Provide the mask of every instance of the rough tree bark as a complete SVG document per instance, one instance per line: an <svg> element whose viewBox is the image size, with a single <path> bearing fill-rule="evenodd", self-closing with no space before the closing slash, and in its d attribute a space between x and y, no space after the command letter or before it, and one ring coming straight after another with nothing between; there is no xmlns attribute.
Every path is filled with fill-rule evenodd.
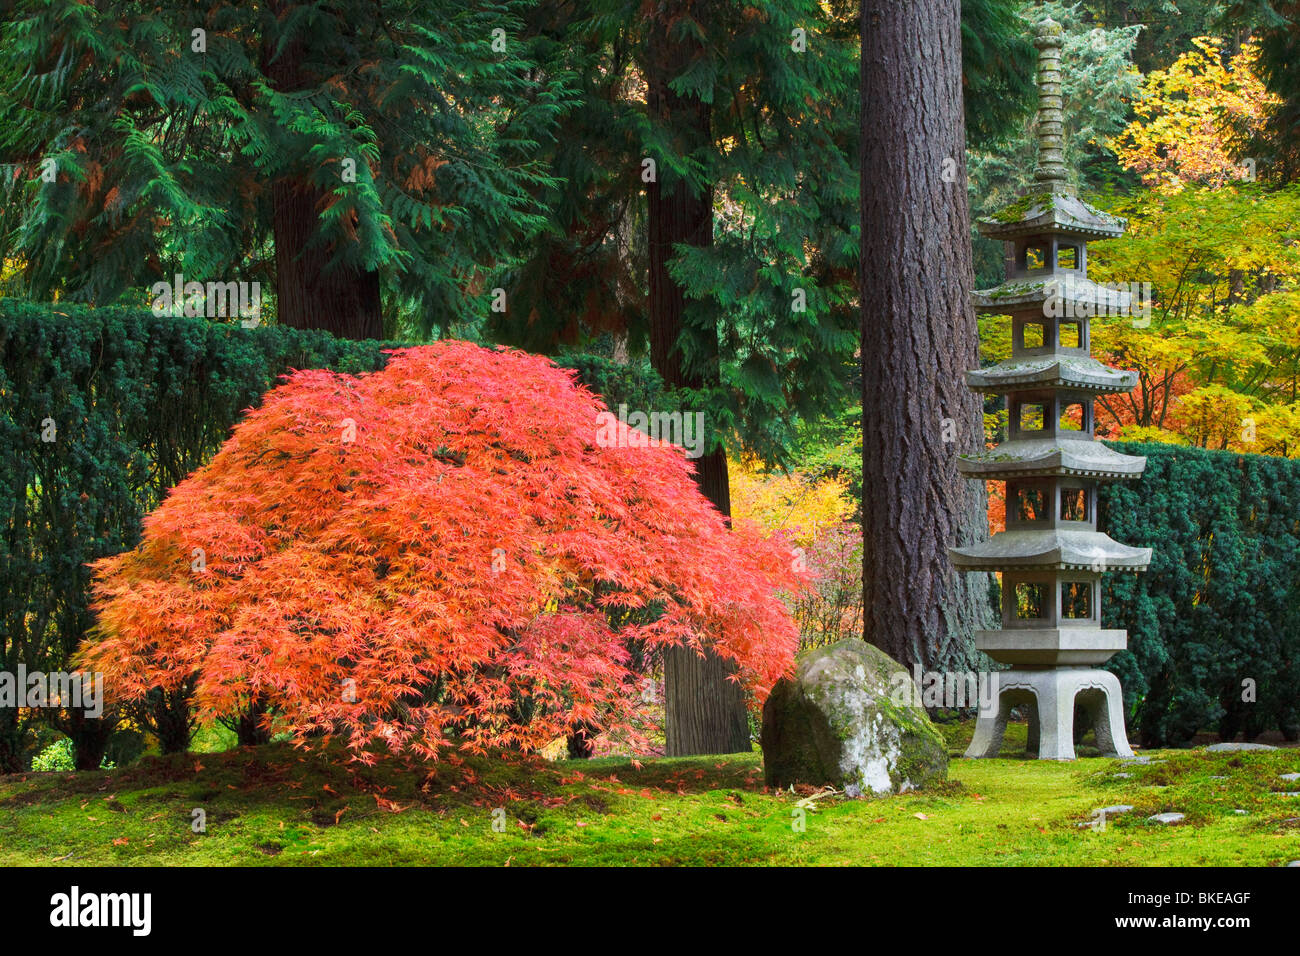
<svg viewBox="0 0 1300 956"><path fill-rule="evenodd" d="M960 0L906 3L895 0L863 0L861 11L862 189L861 302L862 314L864 546L863 588L867 639L905 665L940 670L964 668L973 660L972 630L992 625L989 575L955 573L945 548L988 536L984 487L957 474L956 455L983 447L982 407L979 398L964 385L963 372L978 365L978 331L970 299L973 279L966 186L961 65Z"/></svg>
<svg viewBox="0 0 1300 956"><path fill-rule="evenodd" d="M303 169L272 184L271 193L276 265L277 320L280 324L303 329L320 329L347 339L383 338L379 274L340 265L327 271L325 267L334 251L329 244L308 245L319 222L319 214L330 198L326 191L310 184ZM273 39L268 39L264 54L263 70L274 88L282 92L301 90L315 82L302 67L303 47L300 41L290 42L278 57L273 58ZM280 0L270 6L282 23L285 14L294 4Z"/></svg>
<svg viewBox="0 0 1300 956"><path fill-rule="evenodd" d="M668 386L697 388L717 382L717 335L713 336L713 355L685 370L678 346L686 303L685 294L666 271L677 244L711 246L713 237L712 189L696 192L680 180L665 188L658 177L648 185L649 316L652 364ZM666 751L668 755L743 752L751 749L744 693L737 682L728 679L733 669L713 653L702 656L683 648L669 648L663 657L666 706ZM678 75L700 50L667 35L669 24L685 13L700 17L693 0L679 0L662 5L650 30L647 105L652 115L670 127L679 152L690 153L711 149L710 106L693 97L678 94L669 88L669 80ZM720 448L698 459L696 480L702 492L724 516L730 516L729 484L724 450Z"/></svg>
<svg viewBox="0 0 1300 956"><path fill-rule="evenodd" d="M380 339L383 333L378 273L339 266L328 272L325 267L331 253L326 246L308 247L325 197L323 192L300 181L281 180L272 186L276 268L277 318L280 324L303 329L321 329L346 339Z"/></svg>

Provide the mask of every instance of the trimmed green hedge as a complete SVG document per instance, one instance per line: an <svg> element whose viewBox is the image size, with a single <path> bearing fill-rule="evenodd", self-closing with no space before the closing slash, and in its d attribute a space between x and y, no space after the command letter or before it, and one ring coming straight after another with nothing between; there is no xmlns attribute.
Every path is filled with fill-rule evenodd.
<svg viewBox="0 0 1300 956"><path fill-rule="evenodd" d="M1108 665L1121 677L1133 722L1129 725L1144 746L1181 745L1202 729L1215 729L1228 740L1244 731L1248 738L1276 728L1293 740L1300 731L1300 461L1168 445L1114 443L1116 450L1148 457L1142 480L1103 485L1099 513L1102 528L1119 542L1154 548L1152 564L1147 572L1107 574L1102 624L1129 629L1129 648Z"/></svg>
<svg viewBox="0 0 1300 956"><path fill-rule="evenodd" d="M92 309L0 299L0 595L0 670L14 671L20 662L30 670L61 670L93 621L87 607L88 561L135 546L143 518L174 484L207 460L228 436L232 424L289 369L326 367L346 371L374 370L383 364L382 343L341 341L329 335L274 326L255 329L118 308ZM0 772L23 768L30 739L13 708L0 708ZM76 720L59 723L87 760L106 743L112 722Z"/></svg>

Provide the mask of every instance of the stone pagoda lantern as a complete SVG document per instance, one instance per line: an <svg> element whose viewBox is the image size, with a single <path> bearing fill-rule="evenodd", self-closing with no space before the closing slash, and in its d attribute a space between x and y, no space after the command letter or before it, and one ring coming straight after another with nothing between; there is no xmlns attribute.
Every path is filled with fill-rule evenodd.
<svg viewBox="0 0 1300 956"><path fill-rule="evenodd" d="M1097 485L1103 481L1138 478L1146 459L1119 454L1094 439L1094 400L1101 394L1127 392L1136 385L1136 373L1111 369L1090 357L1089 315L1128 311L1128 293L1112 293L1087 279L1087 241L1122 235L1127 223L1080 200L1068 181L1064 161L1060 63L1061 27L1050 19L1040 23L1035 43L1039 51L1039 155L1031 193L977 225L984 236L1003 241L1008 251L1007 280L995 289L975 293L977 312L1012 315L1012 356L1006 362L966 373L968 386L981 393L1006 394L1009 414L1008 440L990 451L962 457L958 469L969 479L1006 481L1006 530L977 545L949 549L954 566L967 571L1002 571L1001 630L976 632L976 647L1012 669L996 673L997 708L984 704L966 757L997 756L1012 707L1030 707L1029 747L1041 759L1073 759L1076 704L1094 729L1098 748L1107 756L1132 756L1124 725L1120 681L1098 666L1126 646L1127 631L1100 627L1100 582L1105 570L1145 570L1152 550L1122 545L1097 529Z"/></svg>

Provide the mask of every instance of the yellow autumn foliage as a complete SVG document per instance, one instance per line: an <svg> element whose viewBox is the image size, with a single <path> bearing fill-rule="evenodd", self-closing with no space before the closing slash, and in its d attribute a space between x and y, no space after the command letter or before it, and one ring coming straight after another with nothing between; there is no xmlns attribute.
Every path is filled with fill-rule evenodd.
<svg viewBox="0 0 1300 956"><path fill-rule="evenodd" d="M733 518L753 520L769 532L784 531L794 543L807 547L811 545L818 531L823 528L840 524L852 515L854 508L846 483L839 479L814 476L798 472L764 472L756 461L731 459L728 464Z"/></svg>
<svg viewBox="0 0 1300 956"><path fill-rule="evenodd" d="M1268 107L1275 101L1256 72L1257 45L1247 44L1225 64L1221 52L1221 41L1207 36L1193 39L1195 49L1183 54L1166 70L1155 70L1147 75L1140 100L1134 103L1135 120L1109 144L1123 166L1140 174L1145 184L1163 192L1177 192L1190 183L1217 186L1231 180L1253 180L1255 171L1250 161L1240 161L1232 154L1231 127L1258 128Z"/></svg>

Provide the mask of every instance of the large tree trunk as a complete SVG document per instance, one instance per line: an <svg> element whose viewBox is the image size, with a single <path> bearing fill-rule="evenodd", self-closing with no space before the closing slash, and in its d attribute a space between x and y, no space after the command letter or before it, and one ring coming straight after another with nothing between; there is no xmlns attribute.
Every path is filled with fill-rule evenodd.
<svg viewBox="0 0 1300 956"><path fill-rule="evenodd" d="M649 318L652 364L670 387L699 387L718 382L717 332L700 336L704 354L702 360L685 369L679 346L687 297L666 271L676 244L711 246L713 231L711 188L696 192L680 180L665 186L658 177L648 185ZM731 753L751 750L744 694L729 665L712 653L703 656L684 648L668 648L664 656L666 751L669 756L708 753ZM647 104L652 116L669 125L677 149L684 153L711 149L710 109L707 103L674 92L668 85L700 51L692 45L668 39L667 26L685 11L699 14L691 0L679 0L661 8L650 32ZM701 490L725 517L731 514L725 453L720 447L698 459L696 480Z"/></svg>
<svg viewBox="0 0 1300 956"><path fill-rule="evenodd" d="M992 623L988 574L960 574L951 567L946 548L988 535L983 484L965 480L956 472L956 455L983 447L981 400L964 385L963 372L978 365L978 332L970 299L973 279L966 186L961 68L960 0L931 0L925 3L865 0L862 5L862 185L861 304L862 310L864 546L863 588L867 639L901 663L935 670L958 669L972 661L972 630Z"/></svg>
<svg viewBox="0 0 1300 956"><path fill-rule="evenodd" d="M307 244L315 229L325 194L301 181L281 180L272 186L276 266L277 318L280 324L303 329L320 329L347 339L378 339L383 337L379 276L375 271L363 271L342 266L326 271L330 250L322 246L308 248Z"/></svg>
<svg viewBox="0 0 1300 956"><path fill-rule="evenodd" d="M379 274L341 265L327 271L326 264L335 252L329 244L309 245L329 196L327 191L308 183L305 170L297 170L271 185L272 217L276 264L277 319L280 324L297 328L323 330L347 339L383 338ZM304 89L315 81L302 70L303 49L301 41L290 42L273 60L274 38L268 38L264 51L264 71L275 89L283 93ZM293 4L279 0L270 7L281 20Z"/></svg>

